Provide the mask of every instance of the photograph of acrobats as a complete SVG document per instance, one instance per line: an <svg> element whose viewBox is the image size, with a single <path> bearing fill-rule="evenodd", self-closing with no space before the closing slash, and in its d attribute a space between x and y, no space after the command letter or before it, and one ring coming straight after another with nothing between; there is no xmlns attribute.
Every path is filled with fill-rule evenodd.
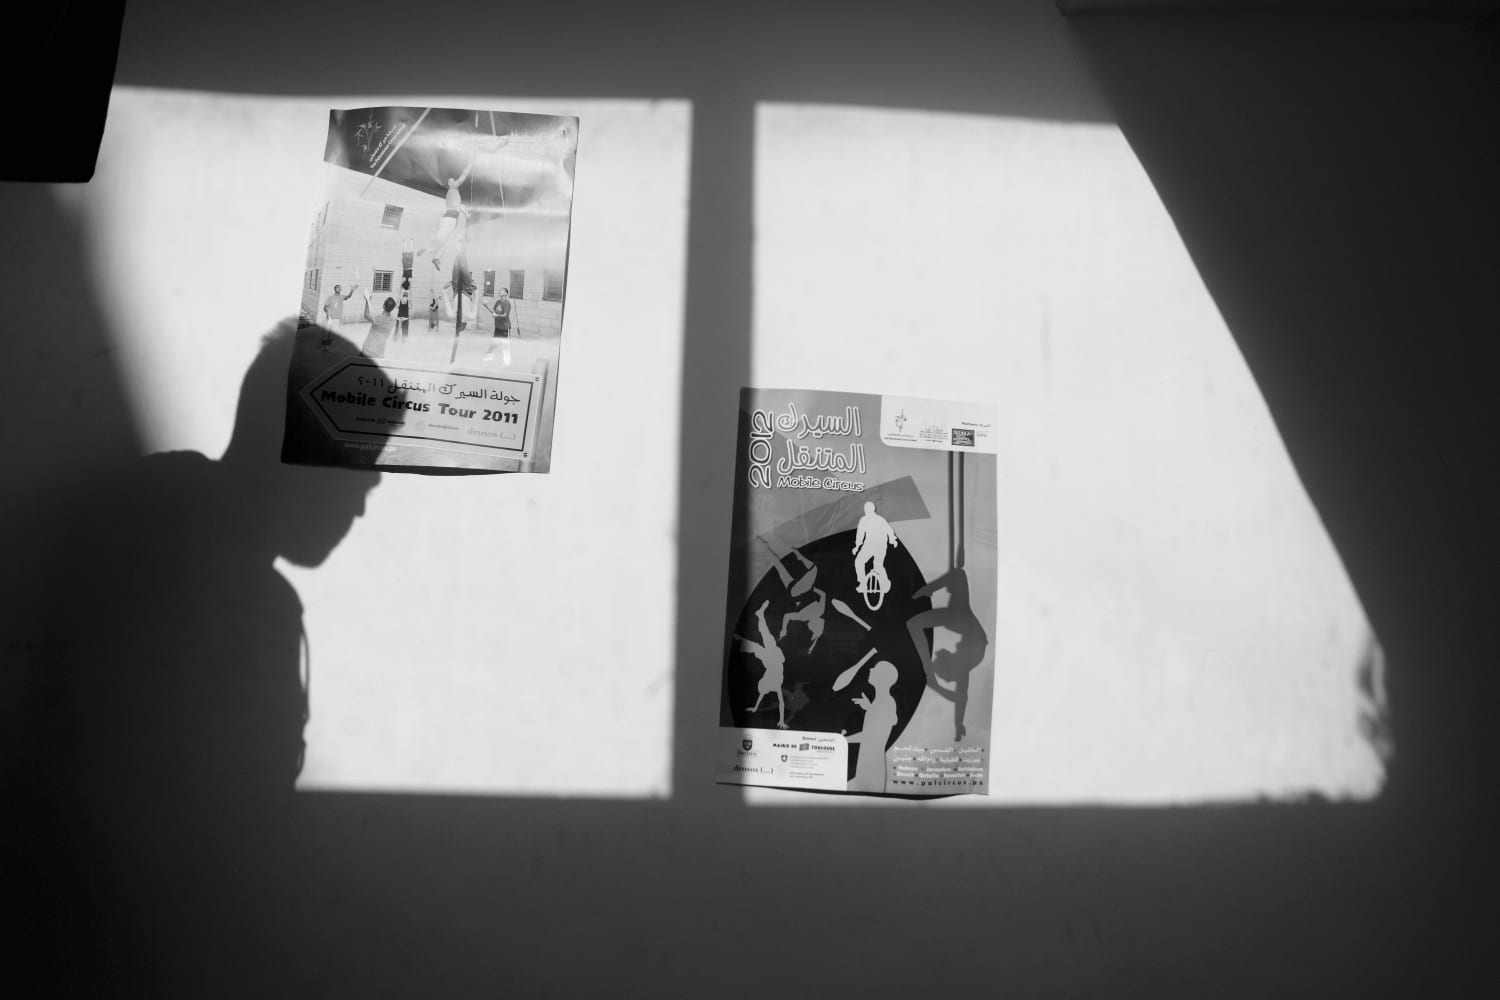
<svg viewBox="0 0 1500 1000"><path fill-rule="evenodd" d="M995 415L993 407L897 397L817 391L746 389L741 398L721 699L718 780L725 783L912 796L987 793L997 569Z"/></svg>
<svg viewBox="0 0 1500 1000"><path fill-rule="evenodd" d="M391 106L330 111L321 186L307 237L299 329L289 374L286 460L313 463L483 471L549 472L578 140L577 118L492 110Z"/></svg>

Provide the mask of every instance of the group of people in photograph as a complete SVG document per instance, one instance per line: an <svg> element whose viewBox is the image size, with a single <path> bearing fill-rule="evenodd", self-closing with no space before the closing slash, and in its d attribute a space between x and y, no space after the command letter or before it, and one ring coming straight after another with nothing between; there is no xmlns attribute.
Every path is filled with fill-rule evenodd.
<svg viewBox="0 0 1500 1000"><path fill-rule="evenodd" d="M412 317L426 311L428 331L437 331L440 319L453 319L456 335L473 326L480 329L481 321L475 317L475 309L489 316L491 343L484 356L485 361L493 359L498 345L503 364L510 364L509 342L516 316L514 303L503 286L493 298L475 298L476 287L468 270L465 250L461 245L454 267L454 281L447 282L439 295L431 297L424 310L414 305L411 297L412 249L409 239L402 254L403 269L399 292L387 295L382 302L359 284L359 267L354 268L355 282L347 291L338 283L322 303L322 349L330 350L334 333L342 327L347 317L346 304L358 292L362 297L362 320L371 325L362 345L362 355L374 358L384 357L391 344L408 341Z"/></svg>
<svg viewBox="0 0 1500 1000"><path fill-rule="evenodd" d="M391 353L437 361L442 352L450 364L458 363L460 352L473 363L512 364L511 337L521 334L517 304L507 287L496 287L487 271L485 295L481 298L469 262L476 181L480 182L482 213L508 212L497 156L519 171L516 193L534 209L541 199L564 210L571 197L571 173L567 162L576 141L575 126L563 122L552 135L498 133L491 114L491 135L471 134L465 128L436 128L436 140L406 145L399 159L395 150L371 176L371 183L385 171L387 179L433 195L432 181L442 197L442 212L423 233L402 234L400 288L393 288L394 271L375 271L374 291L360 283L360 266L355 266L353 285L338 285L319 302L323 352L331 350L333 334L347 321L367 323L360 354L370 358L386 358ZM380 205L386 210L381 225L400 229L402 213L380 199L361 199L361 213ZM412 323L426 312L428 333L406 348ZM482 359L477 357L475 337L462 337L465 332L490 335ZM452 154L466 154L468 162L459 170ZM522 231L514 237L524 249L529 238ZM423 271L414 293L414 267ZM372 247L355 251L368 260ZM481 114L474 111L474 128L480 128ZM447 339L436 331L450 323ZM360 305L348 305L358 292ZM426 110L416 118L418 124L427 118ZM352 237L343 250L357 246ZM424 270L429 263L436 275Z"/></svg>

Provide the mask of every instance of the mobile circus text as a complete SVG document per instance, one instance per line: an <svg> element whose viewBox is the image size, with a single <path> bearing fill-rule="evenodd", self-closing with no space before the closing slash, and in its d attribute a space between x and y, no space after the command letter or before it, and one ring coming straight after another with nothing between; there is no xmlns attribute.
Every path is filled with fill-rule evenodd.
<svg viewBox="0 0 1500 1000"><path fill-rule="evenodd" d="M848 475L864 475L866 471L864 444L858 441L836 444L823 442L827 438L859 438L862 434L860 412L858 406L846 406L842 414L804 414L792 402L782 411L756 409L750 413L748 480L750 487L836 490L858 492L865 490L862 482L837 478ZM776 456L773 438L777 432L785 436L783 452ZM833 473L821 477L807 473Z"/></svg>
<svg viewBox="0 0 1500 1000"><path fill-rule="evenodd" d="M351 443L377 434L383 442L418 441L429 447L461 446L467 449L483 448L529 458L530 434L538 406L537 374L510 373L495 375L448 371L434 372L412 367L384 370L368 359L349 359L304 388L301 393L335 439Z"/></svg>

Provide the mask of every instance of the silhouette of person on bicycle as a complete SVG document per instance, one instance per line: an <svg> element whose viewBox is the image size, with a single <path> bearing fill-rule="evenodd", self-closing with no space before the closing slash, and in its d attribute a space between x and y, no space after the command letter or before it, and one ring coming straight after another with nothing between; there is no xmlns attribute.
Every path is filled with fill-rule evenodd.
<svg viewBox="0 0 1500 1000"><path fill-rule="evenodd" d="M856 591L862 594L869 594L872 590L879 595L883 595L889 591L891 584L884 565L886 551L891 546L899 545L899 541L893 529L887 520L876 513L876 504L867 501L864 505L865 513L858 523L853 551L855 558Z"/></svg>

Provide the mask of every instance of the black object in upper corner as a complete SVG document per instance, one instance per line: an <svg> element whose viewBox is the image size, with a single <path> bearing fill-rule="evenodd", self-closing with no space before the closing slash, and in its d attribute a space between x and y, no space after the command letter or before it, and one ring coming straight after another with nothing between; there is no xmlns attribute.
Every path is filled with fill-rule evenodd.
<svg viewBox="0 0 1500 1000"><path fill-rule="evenodd" d="M0 156L0 181L51 182L86 182L94 173L117 62L125 0L96 0L87 4L60 1L9 12L22 18L11 37L24 43L38 62L16 58L0 61L0 91L19 100L9 109L6 131L12 144L8 155Z"/></svg>

